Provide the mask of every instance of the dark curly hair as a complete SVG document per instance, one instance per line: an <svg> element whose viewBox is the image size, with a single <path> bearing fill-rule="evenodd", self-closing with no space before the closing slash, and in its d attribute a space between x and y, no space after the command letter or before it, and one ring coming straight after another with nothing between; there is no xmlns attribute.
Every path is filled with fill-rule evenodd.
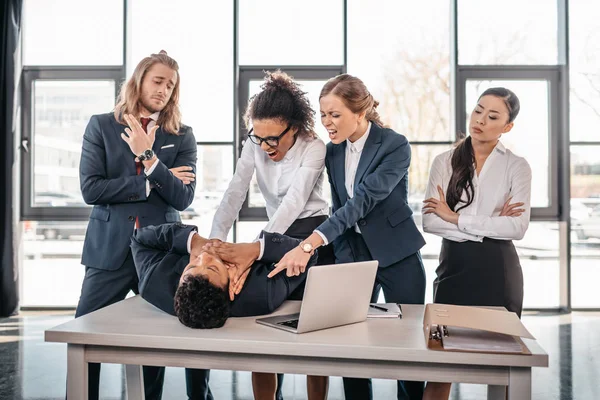
<svg viewBox="0 0 600 400"><path fill-rule="evenodd" d="M315 121L315 113L311 106L307 96L307 92L302 91L299 84L294 81L292 77L279 69L274 72L265 71L265 75L264 82L261 86L262 91L250 98L244 117L247 129L251 123L251 120L277 119L290 124L292 127L297 129L299 135L304 135L308 137L317 137L314 131Z"/></svg>
<svg viewBox="0 0 600 400"><path fill-rule="evenodd" d="M222 327L229 316L230 308L230 301L226 291L212 284L204 276L187 276L177 289L174 299L174 306L175 312L180 322L186 326L191 328L208 329Z"/></svg>

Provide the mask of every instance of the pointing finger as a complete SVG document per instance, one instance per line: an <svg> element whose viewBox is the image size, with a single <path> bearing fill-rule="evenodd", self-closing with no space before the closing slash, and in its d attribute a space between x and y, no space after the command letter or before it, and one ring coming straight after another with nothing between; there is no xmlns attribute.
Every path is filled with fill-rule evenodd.
<svg viewBox="0 0 600 400"><path fill-rule="evenodd" d="M285 266L280 266L282 265L275 264L275 266L276 268L271 271L268 275L268 278L272 278L273 277L285 269Z"/></svg>

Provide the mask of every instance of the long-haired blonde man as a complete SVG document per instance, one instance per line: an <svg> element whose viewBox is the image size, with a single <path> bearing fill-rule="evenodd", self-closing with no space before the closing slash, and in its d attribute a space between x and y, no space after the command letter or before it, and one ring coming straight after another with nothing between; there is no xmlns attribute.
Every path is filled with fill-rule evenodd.
<svg viewBox="0 0 600 400"><path fill-rule="evenodd" d="M131 238L135 228L180 221L179 211L186 209L194 199L197 150L196 142L191 128L182 124L179 106L180 86L179 66L165 51L143 58L135 69L132 77L123 85L115 108L112 112L92 116L84 134L80 166L80 181L83 198L87 204L93 205L86 234L81 262L86 268L76 318L124 299L129 291L138 292L138 279L130 248ZM164 368L144 367L144 379L146 399L161 399ZM89 399L98 399L100 364L89 364Z"/></svg>

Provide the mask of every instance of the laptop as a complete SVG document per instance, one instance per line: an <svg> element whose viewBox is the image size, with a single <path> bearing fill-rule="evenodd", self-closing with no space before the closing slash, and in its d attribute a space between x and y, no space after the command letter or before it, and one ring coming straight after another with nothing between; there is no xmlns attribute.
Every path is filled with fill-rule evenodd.
<svg viewBox="0 0 600 400"><path fill-rule="evenodd" d="M256 319L257 323L295 333L302 333L365 321L367 316L378 265L378 261L368 261L351 263L316 266L309 268L300 313L267 317Z"/></svg>

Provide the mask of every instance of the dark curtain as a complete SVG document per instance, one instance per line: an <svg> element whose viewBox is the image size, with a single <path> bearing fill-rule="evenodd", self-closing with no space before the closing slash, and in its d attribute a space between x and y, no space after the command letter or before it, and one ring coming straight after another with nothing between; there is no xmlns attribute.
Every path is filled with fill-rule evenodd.
<svg viewBox="0 0 600 400"><path fill-rule="evenodd" d="M22 8L22 0L2 0L0 7L0 255L0 317L9 316L17 310L18 302L17 267L15 250L13 221L14 217L13 208L13 171L15 155L15 134L14 125L16 76L20 71L20 61L16 59L20 39Z"/></svg>

